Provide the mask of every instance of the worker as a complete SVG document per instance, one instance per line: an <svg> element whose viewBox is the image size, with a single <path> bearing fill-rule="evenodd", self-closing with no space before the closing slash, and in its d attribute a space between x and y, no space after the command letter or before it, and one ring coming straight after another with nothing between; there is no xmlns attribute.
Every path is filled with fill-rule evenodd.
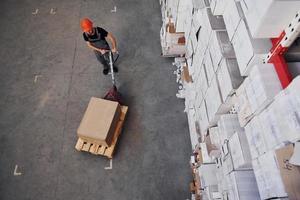
<svg viewBox="0 0 300 200"><path fill-rule="evenodd" d="M107 75L110 69L109 62L109 51L111 50L113 54L117 52L116 44L116 40L115 37L104 29L100 27L95 27L94 28L93 23L90 19L86 18L83 18L85 19L82 19L80 24L83 32L83 37L89 47L94 50L94 52L99 62L101 62L103 66L103 75ZM115 66L113 66L113 70L114 72L118 72L118 68ZM111 43L112 47L111 49L107 41L107 40Z"/></svg>

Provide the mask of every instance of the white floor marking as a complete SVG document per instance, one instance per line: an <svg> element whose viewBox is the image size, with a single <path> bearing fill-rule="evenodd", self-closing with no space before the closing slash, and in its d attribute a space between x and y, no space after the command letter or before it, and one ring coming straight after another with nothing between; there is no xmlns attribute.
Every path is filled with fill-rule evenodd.
<svg viewBox="0 0 300 200"><path fill-rule="evenodd" d="M111 10L112 14L113 12L117 12L117 7L115 5L113 10Z"/></svg>
<svg viewBox="0 0 300 200"><path fill-rule="evenodd" d="M42 77L42 75L35 75L34 82L35 83L37 83L38 78Z"/></svg>
<svg viewBox="0 0 300 200"><path fill-rule="evenodd" d="M37 9L33 12L31 13L34 15L38 14L39 9Z"/></svg>
<svg viewBox="0 0 300 200"><path fill-rule="evenodd" d="M112 168L112 159L110 159L110 166L108 167L103 168L106 170L111 170Z"/></svg>
<svg viewBox="0 0 300 200"><path fill-rule="evenodd" d="M56 14L56 8L51 8L50 13L50 14L54 14L52 15Z"/></svg>
<svg viewBox="0 0 300 200"><path fill-rule="evenodd" d="M14 176L19 176L23 174L21 172L17 172L18 168L18 165L15 165L14 174Z"/></svg>

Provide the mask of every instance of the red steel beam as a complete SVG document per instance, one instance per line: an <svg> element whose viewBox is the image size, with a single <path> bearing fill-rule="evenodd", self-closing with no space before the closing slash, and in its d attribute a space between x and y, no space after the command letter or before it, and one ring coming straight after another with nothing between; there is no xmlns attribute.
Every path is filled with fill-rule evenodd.
<svg viewBox="0 0 300 200"><path fill-rule="evenodd" d="M285 34L285 32L281 32L283 33L277 38L271 39L271 41L273 45L272 49L270 51L272 54L268 61L270 63L274 64L275 68L276 71L280 81L283 88L283 89L287 87L290 83L292 81L292 77L288 69L288 66L285 60L284 55L284 53L289 49L286 47L282 47L282 45L280 43L283 38L284 38Z"/></svg>

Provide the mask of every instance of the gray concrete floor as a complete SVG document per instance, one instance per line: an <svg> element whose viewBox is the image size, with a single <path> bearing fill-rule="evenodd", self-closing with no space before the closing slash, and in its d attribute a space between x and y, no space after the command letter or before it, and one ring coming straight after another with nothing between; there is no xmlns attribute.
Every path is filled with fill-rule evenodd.
<svg viewBox="0 0 300 200"><path fill-rule="evenodd" d="M191 179L189 164L189 156L191 150L187 122L182 101L176 99L175 94L177 87L172 70L171 59L160 58L159 32L161 24L159 0L74 0L70 1L52 0L39 1L35 0L2 0L0 4L0 58L0 196L1 200L85 199L132 200L139 199L154 200L159 199L182 200L190 198L188 184ZM129 107L129 114L114 157L112 170L103 170L109 163L108 159L76 151L74 147L76 140L76 131L84 111L91 96L102 97L111 86L110 78L102 75L102 68L83 40L79 24L80 18L86 16L92 18L96 25L102 26L113 33L117 38L121 56L118 62L120 71L117 77L119 89ZM15 165L19 166L18 171L22 172L21 176L13 176ZM56 8L56 15L49 14L51 8ZM114 6L118 7L116 13L110 13ZM38 14L33 15L34 9L39 9ZM40 75L35 83L35 75Z"/></svg>

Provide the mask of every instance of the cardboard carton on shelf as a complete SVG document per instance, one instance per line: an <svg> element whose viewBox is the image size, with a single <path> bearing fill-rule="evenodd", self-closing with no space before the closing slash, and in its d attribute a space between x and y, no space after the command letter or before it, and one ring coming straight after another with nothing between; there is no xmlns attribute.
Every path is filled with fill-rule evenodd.
<svg viewBox="0 0 300 200"><path fill-rule="evenodd" d="M227 31L212 31L212 34L210 40L209 47L214 67L215 67L215 72L216 72L220 62L223 58L235 58L235 53L232 45L230 41L228 36Z"/></svg>
<svg viewBox="0 0 300 200"><path fill-rule="evenodd" d="M293 0L284 0L286 1L278 0L267 0L263 1L259 0L244 0L240 2L250 29L251 33L254 38L277 38L281 33L288 25L295 16L299 10L300 6L300 2ZM281 11L284 9L284 12Z"/></svg>
<svg viewBox="0 0 300 200"><path fill-rule="evenodd" d="M264 59L267 53L268 53L272 46L271 41L268 39L254 39L250 34L246 24L243 19L239 24L233 37L232 42L235 52L241 75L244 76L248 76L251 69L255 64L263 64Z"/></svg>
<svg viewBox="0 0 300 200"><path fill-rule="evenodd" d="M255 177L253 170L245 170L241 171L234 171L229 174L229 178L227 178L229 188L228 193L229 199L242 200L256 200L260 199L260 197Z"/></svg>
<svg viewBox="0 0 300 200"><path fill-rule="evenodd" d="M236 31L239 24L244 17L243 11L241 7L240 2L238 2L234 0L223 0L226 1L226 9L225 7L223 16L227 31L228 31L229 40L232 41L232 39Z"/></svg>
<svg viewBox="0 0 300 200"><path fill-rule="evenodd" d="M120 118L121 112L121 108L119 103L98 98L92 97L90 101L77 131L78 137L89 142L105 146L110 146L116 129L117 124Z"/></svg>
<svg viewBox="0 0 300 200"><path fill-rule="evenodd" d="M262 199L289 197L287 199L294 200L300 199L300 170L299 166L294 165L289 162L294 153L294 144L290 144L274 151L270 151L253 161L253 167L258 185L259 191Z"/></svg>
<svg viewBox="0 0 300 200"><path fill-rule="evenodd" d="M267 146L265 140L263 131L264 131L260 121L260 118L256 117L254 117L245 127L245 133L247 137L247 140L249 144L251 155L252 159L254 159L261 155L267 151Z"/></svg>

